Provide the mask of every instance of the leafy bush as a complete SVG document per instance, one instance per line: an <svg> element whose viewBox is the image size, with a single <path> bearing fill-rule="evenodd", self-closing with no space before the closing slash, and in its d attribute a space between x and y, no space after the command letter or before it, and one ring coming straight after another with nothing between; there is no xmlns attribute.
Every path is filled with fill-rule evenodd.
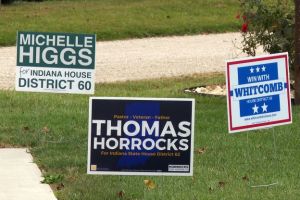
<svg viewBox="0 0 300 200"><path fill-rule="evenodd" d="M243 45L242 50L249 55L255 56L256 52L258 46L262 46L265 51L271 53L288 52L290 59L290 66L292 67L294 63L295 59L295 52L294 29L295 21L294 10L294 6L292 1L284 0L273 1L259 0L240 0L241 8L241 14L236 16L242 23L241 31L243 36L242 45Z"/></svg>
<svg viewBox="0 0 300 200"><path fill-rule="evenodd" d="M44 176L44 180L41 181L41 183L47 184L60 183L62 182L64 178L63 175L57 174L53 175L46 175Z"/></svg>
<svg viewBox="0 0 300 200"><path fill-rule="evenodd" d="M1 4L5 4L6 5L10 4L14 2L14 0L1 0Z"/></svg>
<svg viewBox="0 0 300 200"><path fill-rule="evenodd" d="M7 5L12 3L16 0L2 0L1 3ZM27 1L31 2L32 1L37 2L41 2L44 0L24 0L22 1Z"/></svg>

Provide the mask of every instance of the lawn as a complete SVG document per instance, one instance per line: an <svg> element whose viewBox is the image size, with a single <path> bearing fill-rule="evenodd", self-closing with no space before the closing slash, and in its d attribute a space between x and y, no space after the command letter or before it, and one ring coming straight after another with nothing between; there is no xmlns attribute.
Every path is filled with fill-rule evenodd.
<svg viewBox="0 0 300 200"><path fill-rule="evenodd" d="M110 40L132 38L136 38L171 35L180 35L217 32L239 31L240 23L235 17L239 9L239 0L137 0L71 0L69 1L46 1L38 3L17 1L13 4L9 6L0 6L0 46L15 45L17 31L37 31L60 32L95 33L98 40Z"/></svg>
<svg viewBox="0 0 300 200"><path fill-rule="evenodd" d="M246 199L283 199L296 200L300 197L299 182L300 178L299 167L300 156L298 152L300 141L299 128L300 111L299 107L293 107L293 124L275 128L229 135L227 131L226 97L210 97L184 93L183 89L188 87L225 82L224 77L216 74L212 77L196 75L191 77L183 77L96 85L96 96L123 96L146 97L187 97L196 99L195 143L194 172L194 177L154 177L132 176L94 176L86 174L88 107L88 96L80 95L47 94L37 93L25 93L10 91L0 91L0 146L16 146L29 147L34 158L45 175L62 175L64 188L59 182L52 185L58 200L116 200L120 199L133 200L167 200L226 199L235 200ZM144 179L152 179L156 185L154 189L148 190L143 183ZM251 185L265 184L279 182L277 186L258 188L250 188ZM274 150L274 138L277 151Z"/></svg>

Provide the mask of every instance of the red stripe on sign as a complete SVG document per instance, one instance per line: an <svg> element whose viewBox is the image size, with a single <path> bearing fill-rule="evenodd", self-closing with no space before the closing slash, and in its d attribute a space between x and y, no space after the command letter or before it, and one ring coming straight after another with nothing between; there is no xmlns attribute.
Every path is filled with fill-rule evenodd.
<svg viewBox="0 0 300 200"><path fill-rule="evenodd" d="M251 62L255 62L259 61L268 60L281 58L285 58L288 56L286 55L277 55L275 56L265 57L249 59L237 61L232 61L227 63L230 65L241 64Z"/></svg>
<svg viewBox="0 0 300 200"><path fill-rule="evenodd" d="M286 54L282 55L278 55L266 57L257 58L235 61L227 62L227 79L228 95L227 93L228 99L229 119L229 129L230 131L234 131L252 128L260 127L264 126L275 125L281 123L286 123L291 122L291 107L290 90L289 73L289 69L288 56L289 55ZM230 65L234 65L239 64L254 62L268 60L277 59L281 59L279 58L284 58L285 60L286 70L287 90L288 110L288 119L281 120L263 123L259 124L255 124L243 126L235 127L232 126L232 116L231 107L230 88L230 73L229 71Z"/></svg>
<svg viewBox="0 0 300 200"><path fill-rule="evenodd" d="M269 122L258 124L249 125L243 126L232 128L232 131L241 130L250 128L254 128L264 126L273 125L281 123L286 123L291 121L288 119L284 119L286 120L281 120L270 122Z"/></svg>

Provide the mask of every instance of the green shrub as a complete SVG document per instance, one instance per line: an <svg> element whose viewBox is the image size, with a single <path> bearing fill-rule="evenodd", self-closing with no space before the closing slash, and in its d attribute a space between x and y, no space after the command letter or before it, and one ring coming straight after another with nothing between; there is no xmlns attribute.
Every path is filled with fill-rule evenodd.
<svg viewBox="0 0 300 200"><path fill-rule="evenodd" d="M295 54L294 27L295 23L294 8L294 4L290 1L285 0L285 1L280 0L276 1L256 0L240 0L241 8L241 14L236 17L241 21L242 25L241 30L243 38L242 45L243 45L242 50L249 55L255 56L256 52L258 46L262 46L265 52L273 53L288 52L290 59L290 66L294 66Z"/></svg>
<svg viewBox="0 0 300 200"><path fill-rule="evenodd" d="M12 3L16 0L1 0L1 3L5 5L7 5ZM41 2L44 0L24 0L22 1L36 2Z"/></svg>
<svg viewBox="0 0 300 200"><path fill-rule="evenodd" d="M7 5L10 4L14 2L14 0L1 0L1 4Z"/></svg>

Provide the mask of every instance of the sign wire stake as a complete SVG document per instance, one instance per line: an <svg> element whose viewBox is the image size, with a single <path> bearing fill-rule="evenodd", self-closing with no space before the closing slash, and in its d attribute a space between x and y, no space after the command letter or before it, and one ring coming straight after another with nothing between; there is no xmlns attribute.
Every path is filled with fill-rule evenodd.
<svg viewBox="0 0 300 200"><path fill-rule="evenodd" d="M275 165L276 170L280 169L279 168L278 161L277 151L276 142L275 131L273 127L272 129L273 143L273 147L274 159L276 163ZM279 183L277 180L276 182L268 184L252 185L249 186L252 188L269 187L278 185ZM247 134L247 140L248 150L249 148L249 143L248 132ZM248 152L248 157L250 160L249 150ZM275 177L275 171L273 176Z"/></svg>
<svg viewBox="0 0 300 200"><path fill-rule="evenodd" d="M278 182L273 183L264 185L259 185L249 186L252 188L267 187L274 186L278 184Z"/></svg>

